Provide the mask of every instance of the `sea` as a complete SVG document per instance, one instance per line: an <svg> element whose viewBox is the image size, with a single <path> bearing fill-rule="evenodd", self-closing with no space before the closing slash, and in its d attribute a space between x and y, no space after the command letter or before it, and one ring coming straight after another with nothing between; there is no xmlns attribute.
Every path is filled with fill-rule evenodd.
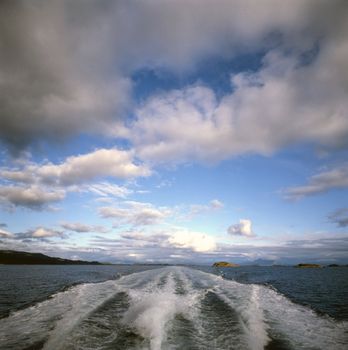
<svg viewBox="0 0 348 350"><path fill-rule="evenodd" d="M348 267L300 268L276 266L268 267L249 266L234 268L219 268L196 266L114 265L50 265L0 265L0 350L93 350L130 349L134 350L187 349L234 349L267 350L306 349L341 350L348 349Z"/></svg>

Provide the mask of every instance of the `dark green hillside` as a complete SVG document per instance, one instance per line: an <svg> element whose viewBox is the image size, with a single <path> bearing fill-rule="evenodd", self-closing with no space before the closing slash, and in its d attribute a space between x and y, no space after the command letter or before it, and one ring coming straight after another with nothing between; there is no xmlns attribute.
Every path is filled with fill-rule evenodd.
<svg viewBox="0 0 348 350"><path fill-rule="evenodd" d="M0 250L0 264L26 264L39 265L39 264L54 265L101 265L101 263L95 261L91 262L78 260L72 260L53 257L48 256L40 253L33 253L17 251L7 250Z"/></svg>

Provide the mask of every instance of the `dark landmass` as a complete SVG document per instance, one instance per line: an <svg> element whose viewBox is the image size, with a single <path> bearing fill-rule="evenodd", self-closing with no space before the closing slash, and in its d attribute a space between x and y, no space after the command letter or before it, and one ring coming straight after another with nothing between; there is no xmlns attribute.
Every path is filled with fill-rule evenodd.
<svg viewBox="0 0 348 350"><path fill-rule="evenodd" d="M318 264L317 264L302 263L297 265L294 267L301 268L321 268L322 266Z"/></svg>
<svg viewBox="0 0 348 350"><path fill-rule="evenodd" d="M213 265L213 267L239 267L240 265L227 262L222 261L220 262L215 262Z"/></svg>
<svg viewBox="0 0 348 350"><path fill-rule="evenodd" d="M74 260L64 259L55 257L51 257L40 253L32 253L19 251L5 250L0 250L0 264L14 264L18 265L22 264L39 265L104 265L96 261L88 262L90 261Z"/></svg>

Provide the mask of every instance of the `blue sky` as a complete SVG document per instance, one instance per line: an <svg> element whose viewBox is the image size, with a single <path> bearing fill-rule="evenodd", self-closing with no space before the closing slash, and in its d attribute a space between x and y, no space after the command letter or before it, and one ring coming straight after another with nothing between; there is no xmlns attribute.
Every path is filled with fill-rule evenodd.
<svg viewBox="0 0 348 350"><path fill-rule="evenodd" d="M2 93L0 100L0 248L37 251L56 256L113 262L211 263L217 260L251 263L260 259L278 263L315 262L348 262L348 158L347 154L348 126L348 10L344 1L222 1L78 1L35 1L28 3L14 1L3 4L0 44L7 52L0 59L0 81Z"/></svg>

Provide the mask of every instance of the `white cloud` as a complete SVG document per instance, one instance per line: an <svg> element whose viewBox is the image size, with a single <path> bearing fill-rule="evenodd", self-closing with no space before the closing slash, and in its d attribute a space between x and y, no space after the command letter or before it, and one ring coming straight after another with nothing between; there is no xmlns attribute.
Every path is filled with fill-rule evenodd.
<svg viewBox="0 0 348 350"><path fill-rule="evenodd" d="M27 183L37 182L42 184L46 184L58 186L66 186L84 183L103 177L111 177L125 179L143 176L148 176L151 172L147 166L135 164L133 152L114 149L98 149L98 150L82 155L68 157L65 161L60 164L52 164L52 163L41 165L31 163L19 170L0 169L0 174L3 178L14 182ZM105 182L91 188L103 192L116 193L116 188L118 191L117 195L121 193L125 195L127 189L110 185Z"/></svg>
<svg viewBox="0 0 348 350"><path fill-rule="evenodd" d="M183 229L184 230L178 230L170 233L168 240L169 244L173 245L173 246L187 249L191 249L196 252L206 252L213 251L217 248L215 239L211 236L204 233L191 231Z"/></svg>
<svg viewBox="0 0 348 350"><path fill-rule="evenodd" d="M59 201L63 200L65 197L65 191L61 190L46 190L34 185L28 187L18 186L0 186L0 203L6 205L18 207L24 207L32 209L40 210L46 207L50 204Z"/></svg>
<svg viewBox="0 0 348 350"><path fill-rule="evenodd" d="M333 189L346 188L348 187L348 165L344 165L339 167L326 171L320 173L312 176L309 180L307 185L287 188L284 192L285 197L289 199L299 199L307 196L314 195L322 193L329 191Z"/></svg>
<svg viewBox="0 0 348 350"><path fill-rule="evenodd" d="M232 235L237 235L247 237L254 237L255 235L252 229L252 224L251 220L247 219L240 219L238 224L234 224L228 227L227 232Z"/></svg>
<svg viewBox="0 0 348 350"><path fill-rule="evenodd" d="M133 191L121 186L104 181L99 183L90 183L101 178L111 177L119 179L130 179L141 176L147 176L151 173L148 167L142 164L135 164L133 152L114 149L99 149L93 152L82 155L68 157L65 161L59 164L47 164L41 165L33 163L24 163L21 169L0 168L0 175L4 183L10 183L12 186L0 186L0 201L11 204L15 206L23 206L34 209L42 209L49 203L63 200L67 191L87 191L102 196L111 196L124 198ZM87 183L84 187L77 186Z"/></svg>
<svg viewBox="0 0 348 350"><path fill-rule="evenodd" d="M83 155L68 157L64 163L58 165L52 164L43 165L36 170L37 175L45 182L50 183L55 183L63 185L71 185L93 180L97 178L110 176L113 177L125 179L141 176L146 176L150 175L149 169L143 165L135 165L132 152L113 149L100 149L93 152Z"/></svg>
<svg viewBox="0 0 348 350"><path fill-rule="evenodd" d="M117 224L128 224L136 226L151 225L158 224L163 222L165 218L171 215L171 210L165 207L161 207L157 208L150 203L146 203L127 201L129 202L125 202L126 207L122 208L116 207L103 207L99 209L100 215L104 218L111 218L118 219Z"/></svg>
<svg viewBox="0 0 348 350"><path fill-rule="evenodd" d="M32 237L35 238L43 238L60 236L61 234L61 232L53 230L40 227L41 228L38 228L32 232Z"/></svg>
<svg viewBox="0 0 348 350"><path fill-rule="evenodd" d="M305 141L327 147L347 146L348 130L348 102L346 98L346 81L339 76L345 72L346 67L344 62L337 66L339 48L323 49L315 62L307 66L301 63L303 52L291 55L283 54L281 50L274 50L266 55L262 69L256 73L238 74L232 77L233 92L226 95L218 102L212 89L202 86L194 86L152 97L137 111L138 120L133 123L131 138L140 157L156 163L177 163L193 160L204 162L215 162L245 153L254 153L269 155L287 145ZM346 44L348 56L348 40Z"/></svg>
<svg viewBox="0 0 348 350"><path fill-rule="evenodd" d="M217 244L214 237L205 233L193 231L180 227L167 226L165 230L155 231L151 231L151 235L145 232L133 231L125 232L121 234L122 238L128 241L140 242L144 243L132 243L139 247L155 247L163 249L176 248L198 252L211 252L217 250Z"/></svg>
<svg viewBox="0 0 348 350"><path fill-rule="evenodd" d="M76 232L81 233L97 232L98 233L105 233L109 232L109 230L102 226L89 225L81 223L63 223L62 222L61 227L67 230Z"/></svg>

